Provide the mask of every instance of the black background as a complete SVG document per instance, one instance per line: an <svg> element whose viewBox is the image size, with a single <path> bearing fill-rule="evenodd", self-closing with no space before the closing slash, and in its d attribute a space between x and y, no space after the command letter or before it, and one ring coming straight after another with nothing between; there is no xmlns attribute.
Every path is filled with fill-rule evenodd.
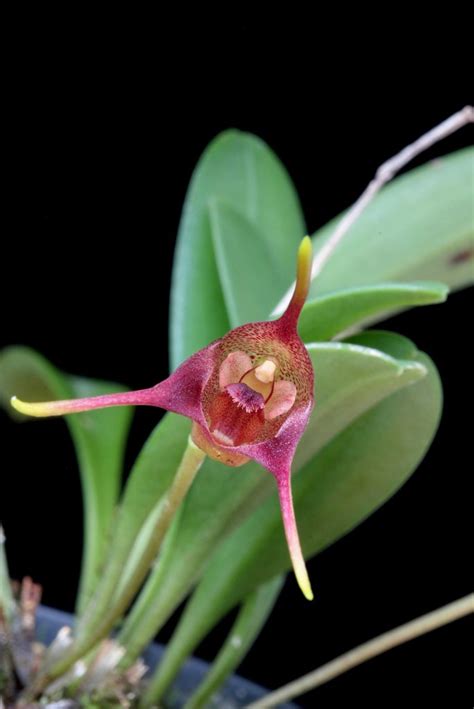
<svg viewBox="0 0 474 709"><path fill-rule="evenodd" d="M7 183L1 246L1 344L30 344L65 371L123 382L136 389L166 377L168 297L173 250L182 203L193 167L209 140L228 126L253 131L277 152L298 187L310 233L355 200L382 161L465 104L469 97L457 67L447 65L434 48L407 69L386 63L387 46L369 45L367 58L348 48L337 63L333 52L317 53L307 44L291 54L280 33L262 40L251 22L234 21L235 32L210 41L189 40L180 34L163 49L166 27L154 36L137 20L130 27L124 17L120 27L90 24L77 37L67 22L59 32L37 35L34 24L13 28L4 91L4 171ZM467 593L471 587L472 454L469 412L472 407L471 357L472 291L451 295L448 304L415 310L393 319L387 327L410 337L437 362L445 387L445 406L442 425L427 458L403 489L359 528L309 563L317 600L308 605L290 577L271 620L240 668L242 675L274 688L365 640ZM77 470L66 428L61 420L16 426L0 411L1 458L0 517L6 529L12 576L31 575L44 586L44 603L72 611L81 553L81 503ZM461 621L371 662L300 700L303 706L334 707L347 703L386 706L390 701L435 703L444 696L451 706L469 706L468 621ZM158 419L156 410L136 413L127 458L129 464ZM426 153L416 164L470 144L473 134L467 128ZM225 623L200 647L199 655L211 659L226 633ZM167 640L171 624L160 638Z"/></svg>

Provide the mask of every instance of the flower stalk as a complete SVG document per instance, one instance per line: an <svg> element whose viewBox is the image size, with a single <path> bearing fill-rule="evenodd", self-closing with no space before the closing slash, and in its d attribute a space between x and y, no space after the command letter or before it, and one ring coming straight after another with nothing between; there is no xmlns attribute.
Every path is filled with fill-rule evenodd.
<svg viewBox="0 0 474 709"><path fill-rule="evenodd" d="M385 633L359 646L311 672L286 685L249 705L246 709L269 709L303 694L324 684L355 667L391 649L468 615L474 614L474 594L470 594L462 598Z"/></svg>

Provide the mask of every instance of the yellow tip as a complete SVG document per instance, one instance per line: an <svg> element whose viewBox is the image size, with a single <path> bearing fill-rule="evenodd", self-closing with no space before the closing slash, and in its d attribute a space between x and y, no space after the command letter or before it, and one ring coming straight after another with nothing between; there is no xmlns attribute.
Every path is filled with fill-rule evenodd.
<svg viewBox="0 0 474 709"><path fill-rule="evenodd" d="M21 414L36 417L44 417L52 415L51 409L49 403L30 403L22 401L15 396L12 396L10 402L12 407Z"/></svg>
<svg viewBox="0 0 474 709"><path fill-rule="evenodd" d="M310 237L306 235L301 242L298 250L297 263L297 273L295 289L292 299L292 303L296 304L301 308L303 305L308 293L311 280L312 258L312 243Z"/></svg>
<svg viewBox="0 0 474 709"><path fill-rule="evenodd" d="M298 254L298 262L303 261L311 263L312 259L312 243L311 239L307 234L302 240L299 247Z"/></svg>
<svg viewBox="0 0 474 709"><path fill-rule="evenodd" d="M306 288L308 288L311 280L312 256L312 242L310 236L305 236L301 242L299 247L298 254L297 279L298 281L302 281Z"/></svg>
<svg viewBox="0 0 474 709"><path fill-rule="evenodd" d="M295 573L296 579L301 590L303 594L308 601L312 601L314 597L310 582L304 562L301 564L297 564L295 568Z"/></svg>

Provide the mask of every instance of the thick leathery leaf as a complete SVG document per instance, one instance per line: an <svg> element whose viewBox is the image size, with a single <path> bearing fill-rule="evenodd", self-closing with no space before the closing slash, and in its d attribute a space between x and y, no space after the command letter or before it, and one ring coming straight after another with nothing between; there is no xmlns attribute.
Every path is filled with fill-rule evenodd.
<svg viewBox="0 0 474 709"><path fill-rule="evenodd" d="M171 363L173 369L194 352L225 333L230 328L212 242L209 205L215 200L223 201L254 225L260 235L270 244L279 276L290 285L293 275L294 257L299 242L305 232L301 210L296 192L282 164L265 143L253 135L232 130L220 134L207 148L194 171L185 201L178 236L172 282L171 301Z"/></svg>
<svg viewBox="0 0 474 709"><path fill-rule="evenodd" d="M131 419L132 410L128 408L118 408L101 411L92 411L68 418L67 422L75 447L80 468L84 505L85 535L83 561L78 606L82 606L83 601L92 591L102 564L106 538L119 493L125 445ZM0 354L0 398L6 409L18 417L8 403L12 394L31 400L58 399L97 395L112 391L121 391L126 389L116 384L74 377L61 373L39 354L30 349L22 347L10 347Z"/></svg>
<svg viewBox="0 0 474 709"><path fill-rule="evenodd" d="M306 303L301 314L299 324L299 334L305 342L323 341L332 339L351 328L362 327L368 322L385 319L396 312L410 307L445 302L449 290L443 283L427 282L418 283L389 283L343 289L320 297Z"/></svg>
<svg viewBox="0 0 474 709"><path fill-rule="evenodd" d="M413 360L418 356L418 351L414 343L409 338L390 331L374 329L358 333L344 339L344 344L353 344L364 347L372 348L377 350L399 360Z"/></svg>
<svg viewBox="0 0 474 709"><path fill-rule="evenodd" d="M307 345L316 372L320 370L328 389L324 394L322 404L316 406L306 431L298 447L294 463L294 470L299 470L310 460L333 438L363 413L392 393L422 379L426 374L426 369L421 363L407 358L395 358L373 345L342 342L344 343L324 343ZM331 387L331 383L338 385Z"/></svg>
<svg viewBox="0 0 474 709"><path fill-rule="evenodd" d="M285 271L278 267L271 244L260 231L258 227L237 211L224 202L214 200L209 208L212 235L223 294L229 316L230 326L235 327L250 322L265 320L292 278L291 268L295 253L288 254ZM293 249L294 240L290 240Z"/></svg>

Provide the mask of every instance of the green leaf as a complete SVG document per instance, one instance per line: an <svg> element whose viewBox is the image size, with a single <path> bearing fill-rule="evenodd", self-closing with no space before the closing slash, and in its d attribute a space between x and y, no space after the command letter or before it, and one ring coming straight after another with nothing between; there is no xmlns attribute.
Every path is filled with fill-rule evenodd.
<svg viewBox="0 0 474 709"><path fill-rule="evenodd" d="M388 331L372 329L364 332L358 333L344 339L345 344L353 344L364 347L376 349L390 356L399 360L414 360L419 354L415 344L408 338L399 334Z"/></svg>
<svg viewBox="0 0 474 709"><path fill-rule="evenodd" d="M90 594L97 580L105 549L105 542L119 494L125 444L131 420L131 408L116 408L103 411L93 411L66 418L75 447L80 469L84 504L84 519L85 535L81 584L78 599L79 608ZM125 391L124 387L108 382L83 379L63 374L35 351L22 347L10 347L0 354L0 398L7 411L14 414L9 403L12 394L28 400L64 399L97 395L113 391Z"/></svg>
<svg viewBox="0 0 474 709"><path fill-rule="evenodd" d="M225 333L229 328L229 321L214 252L209 208L216 201L224 203L253 225L259 235L271 248L276 269L275 276L289 287L293 274L293 263L298 243L305 231L297 195L283 166L265 143L253 135L231 130L221 134L208 146L195 169L185 201L178 235L171 293L171 360L173 368L194 352ZM227 247L233 250L236 245L226 238L221 244L220 261L227 257ZM267 263L261 263L262 274L268 268ZM248 264L253 260L251 251L248 255ZM290 263L288 253L293 254ZM236 290L234 298L240 297Z"/></svg>
<svg viewBox="0 0 474 709"><path fill-rule="evenodd" d="M435 433L440 418L442 397L441 385L436 369L426 355L418 354L417 359L430 373L415 385L406 387L385 399L357 419L309 461L295 477L293 483L295 507L303 547L307 558L322 550L355 527L389 498L409 477L423 457ZM155 681L162 691L175 675L182 661L225 613L266 579L289 568L290 563L282 528L278 503L275 494L258 508L250 518L225 540L211 559L202 580L187 606L159 668Z"/></svg>
<svg viewBox="0 0 474 709"><path fill-rule="evenodd" d="M294 277L294 262L296 262L296 247L293 239L288 241L289 251L284 270L279 268L271 244L256 226L240 213L225 203L214 200L209 207L212 236L221 283L231 327L236 327L245 323L266 320L274 305Z"/></svg>
<svg viewBox="0 0 474 709"><path fill-rule="evenodd" d="M365 346L362 340L362 344L348 343L328 343L312 344L307 346L316 374L315 390L316 394L316 405L304 435L297 449L294 462L294 470L299 470L309 461L330 441L363 413L394 392L418 381L426 376L426 368L420 363L411 359L395 358L373 345Z"/></svg>
<svg viewBox="0 0 474 709"><path fill-rule="evenodd" d="M411 281L426 280L441 281L454 290L474 282L474 221L472 215L473 191L473 169L474 149L467 148L419 167L397 178L380 192L348 233L311 287L310 299L339 289L395 281ZM314 248L320 248L333 231L340 216L314 234Z"/></svg>
<svg viewBox="0 0 474 709"><path fill-rule="evenodd" d="M184 709L198 709L205 706L207 702L232 673L236 670L259 634L274 606L284 582L284 576L279 576L262 585L254 591L243 601L237 617L225 642L212 664L204 679L190 699L185 705Z"/></svg>
<svg viewBox="0 0 474 709"><path fill-rule="evenodd" d="M273 478L255 462L234 470L209 459L203 466L183 504L181 512L173 527L172 538L151 574L135 605L124 623L119 640L127 649L129 659L136 657L186 595L200 574L211 553L227 535L267 498L275 489ZM303 464L355 418L396 389L403 387L425 375L425 368L416 363L400 361L376 350L355 345L332 342L312 345L308 348L316 371L316 407L306 432L298 449L294 469Z"/></svg>
<svg viewBox="0 0 474 709"><path fill-rule="evenodd" d="M329 340L353 327L362 327L374 319L379 320L387 318L395 312L409 307L444 302L448 293L448 288L442 283L421 282L419 283L393 283L342 289L306 303L301 314L299 324L299 334L305 342L309 342Z"/></svg>

